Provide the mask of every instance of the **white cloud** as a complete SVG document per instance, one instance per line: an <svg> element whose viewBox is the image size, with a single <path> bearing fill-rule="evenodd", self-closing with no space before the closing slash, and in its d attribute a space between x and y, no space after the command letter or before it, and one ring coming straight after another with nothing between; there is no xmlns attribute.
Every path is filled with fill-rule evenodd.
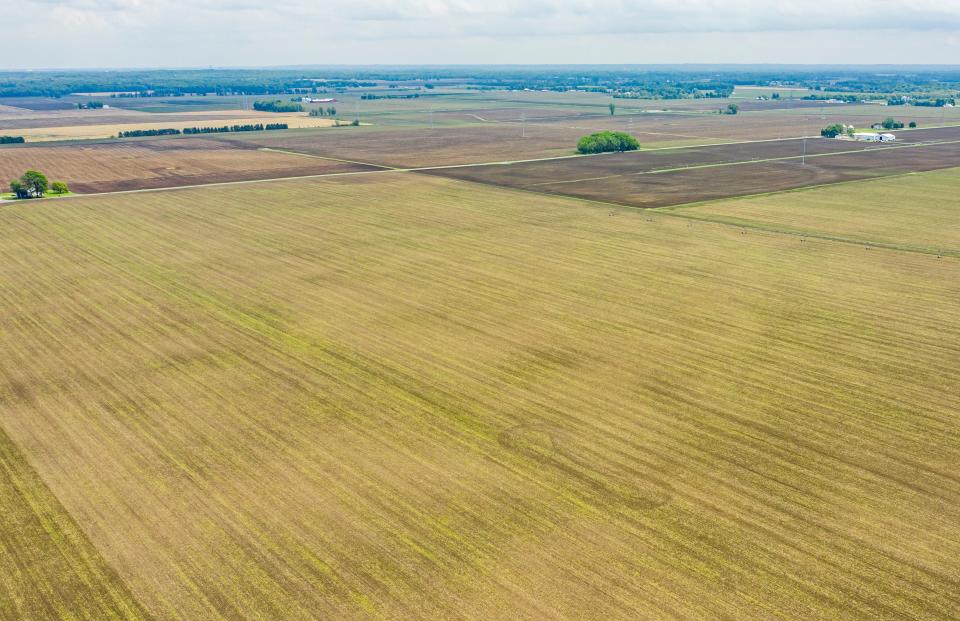
<svg viewBox="0 0 960 621"><path fill-rule="evenodd" d="M130 63L160 65L181 62L191 51L194 64L246 64L260 41L262 64L305 62L293 53L324 53L324 62L349 63L361 60L340 55L343 49L366 49L363 62L396 62L403 54L386 46L385 41L411 45L416 41L453 42L473 38L525 47L530 40L561 52L568 39L610 36L639 38L666 34L711 36L735 32L747 37L767 33L895 31L902 34L930 32L946 46L960 33L960 0L782 0L773 3L757 0L327 0L93 0L0 0L0 9L6 15L48 15L43 21L21 20L0 39L0 65L29 66L27 59L42 58L45 65L73 65L84 55L71 46L82 45L94 59L122 48ZM875 47L902 45L900 35L870 44ZM52 24L65 32L50 44L49 30ZM424 58L419 62L448 62L449 57ZM717 59L705 50L699 61ZM742 62L783 60L760 57ZM636 60L609 58L608 62L630 62ZM486 62L482 54L471 62Z"/></svg>

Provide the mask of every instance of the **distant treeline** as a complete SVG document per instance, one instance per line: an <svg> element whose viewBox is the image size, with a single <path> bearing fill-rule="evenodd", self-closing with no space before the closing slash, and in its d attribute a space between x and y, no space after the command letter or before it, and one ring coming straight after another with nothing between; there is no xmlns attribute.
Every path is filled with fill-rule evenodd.
<svg viewBox="0 0 960 621"><path fill-rule="evenodd" d="M286 102L279 100L272 101L255 101L253 105L253 109L258 111L273 112L302 112L304 108L300 103L292 102Z"/></svg>
<svg viewBox="0 0 960 621"><path fill-rule="evenodd" d="M119 138L142 137L183 134L187 135L240 132L257 131L284 130L289 128L288 123L272 123L262 124L253 124L237 125L217 127L189 127L181 130L173 128L165 129L137 130L123 131L118 134Z"/></svg>
<svg viewBox="0 0 960 621"><path fill-rule="evenodd" d="M415 99L420 97L420 94L390 95L381 95L371 94L362 94L360 99L364 100L395 99Z"/></svg>
<svg viewBox="0 0 960 621"><path fill-rule="evenodd" d="M862 100L862 97L855 95L830 95L812 94L801 97L802 100L813 101L841 101L847 103L856 103Z"/></svg>
<svg viewBox="0 0 960 621"><path fill-rule="evenodd" d="M117 97L170 97L207 94L256 96L322 92L377 87L430 88L436 86L458 85L474 89L577 91L604 93L621 98L687 98L728 96L737 85L759 85L776 89L802 87L821 93L861 94L881 98L909 94L925 100L954 96L960 89L960 69L907 66L822 66L620 65L547 66L328 67L288 69L69 71L25 71L0 73L0 97L29 96L61 97L73 93L115 93Z"/></svg>
<svg viewBox="0 0 960 621"><path fill-rule="evenodd" d="M24 137L20 136L0 136L0 144L17 144L24 143L25 141Z"/></svg>
<svg viewBox="0 0 960 621"><path fill-rule="evenodd" d="M378 85L369 79L358 79L354 72L330 70L204 70L39 71L0 72L0 97L25 97L30 96L61 97L74 93L116 93L116 97L173 97L189 95L272 95L296 92L303 93L315 93L330 89L355 88L370 88Z"/></svg>

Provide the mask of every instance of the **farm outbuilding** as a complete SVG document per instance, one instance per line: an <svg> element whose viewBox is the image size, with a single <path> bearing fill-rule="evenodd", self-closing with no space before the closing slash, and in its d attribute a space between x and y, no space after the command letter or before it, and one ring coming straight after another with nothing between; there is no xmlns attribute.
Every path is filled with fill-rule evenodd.
<svg viewBox="0 0 960 621"><path fill-rule="evenodd" d="M891 142L896 140L896 135L888 133L864 132L857 132L853 134L853 138L858 141L877 142Z"/></svg>

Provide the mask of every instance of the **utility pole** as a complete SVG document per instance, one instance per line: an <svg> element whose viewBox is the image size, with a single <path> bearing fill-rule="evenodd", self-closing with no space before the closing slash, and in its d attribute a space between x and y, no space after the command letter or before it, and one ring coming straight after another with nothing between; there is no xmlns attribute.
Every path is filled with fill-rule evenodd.
<svg viewBox="0 0 960 621"><path fill-rule="evenodd" d="M431 104L429 111L430 119L430 123L431 129L435 129L434 120L433 109L433 105Z"/></svg>
<svg viewBox="0 0 960 621"><path fill-rule="evenodd" d="M803 140L802 162L802 166L805 166L805 159L807 148L807 134L809 133L805 128Z"/></svg>
<svg viewBox="0 0 960 621"><path fill-rule="evenodd" d="M521 137L525 139L525 111L521 111Z"/></svg>

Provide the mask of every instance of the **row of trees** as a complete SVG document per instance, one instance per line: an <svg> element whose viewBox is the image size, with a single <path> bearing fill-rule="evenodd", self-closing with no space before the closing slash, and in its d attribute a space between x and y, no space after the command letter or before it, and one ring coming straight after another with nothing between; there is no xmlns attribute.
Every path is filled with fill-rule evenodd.
<svg viewBox="0 0 960 621"><path fill-rule="evenodd" d="M215 127L189 127L182 130L174 128L135 130L120 131L117 135L118 138L149 137L157 136L186 134L184 135L220 133L273 130L284 130L289 128L288 123L270 123L264 124L258 123L256 124L251 124Z"/></svg>
<svg viewBox="0 0 960 621"><path fill-rule="evenodd" d="M20 136L0 136L0 144L17 144L24 143L25 141L24 137Z"/></svg>
<svg viewBox="0 0 960 621"><path fill-rule="evenodd" d="M169 135L177 135L181 134L181 130L173 128L165 128L161 129L135 130L122 131L118 133L118 138L143 137L147 137Z"/></svg>
<svg viewBox="0 0 960 621"><path fill-rule="evenodd" d="M19 199L41 198L49 191L55 194L60 195L68 193L69 189L66 183L59 181L49 182L48 178L42 172L34 170L28 170L20 178L10 182L10 188L12 193Z"/></svg>
<svg viewBox="0 0 960 621"><path fill-rule="evenodd" d="M637 150L640 146L639 142L632 136L623 132L609 131L602 131L581 138L578 142L577 147L577 151L582 154L591 154L607 152L616 152Z"/></svg>
<svg viewBox="0 0 960 621"><path fill-rule="evenodd" d="M224 133L288 129L288 124L284 123L271 123L265 124L258 123L256 124L251 124L215 127L195 127L183 129L183 134L187 135L196 134Z"/></svg>
<svg viewBox="0 0 960 621"><path fill-rule="evenodd" d="M361 95L361 100L395 99L415 99L420 97L420 94L415 93L411 94L397 95L379 95L366 93Z"/></svg>
<svg viewBox="0 0 960 621"><path fill-rule="evenodd" d="M285 102L281 100L275 100L271 101L255 101L252 108L257 111L282 113L291 112L302 112L304 108L303 108L302 104L294 102Z"/></svg>
<svg viewBox="0 0 960 621"><path fill-rule="evenodd" d="M888 117L878 124L880 128L889 130L896 129L900 129L905 127L905 124L901 121L899 121L891 117ZM911 129L916 127L916 122L911 122L910 125Z"/></svg>
<svg viewBox="0 0 960 621"><path fill-rule="evenodd" d="M310 110L309 116L313 117L317 117L328 116L332 117L336 116L337 111L335 107L328 107L326 108L320 107Z"/></svg>

